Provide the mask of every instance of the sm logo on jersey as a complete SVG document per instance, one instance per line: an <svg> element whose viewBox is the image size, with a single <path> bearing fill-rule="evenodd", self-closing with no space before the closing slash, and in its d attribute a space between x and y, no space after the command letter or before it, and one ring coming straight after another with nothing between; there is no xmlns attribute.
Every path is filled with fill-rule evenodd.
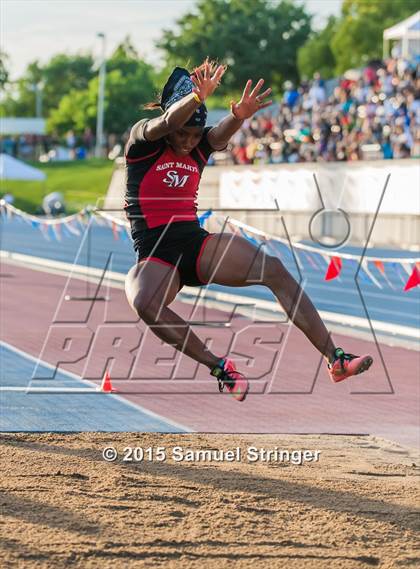
<svg viewBox="0 0 420 569"><path fill-rule="evenodd" d="M162 181L170 187L179 188L183 188L185 185L190 175L186 175L180 176L176 170L170 170L166 173L166 177Z"/></svg>

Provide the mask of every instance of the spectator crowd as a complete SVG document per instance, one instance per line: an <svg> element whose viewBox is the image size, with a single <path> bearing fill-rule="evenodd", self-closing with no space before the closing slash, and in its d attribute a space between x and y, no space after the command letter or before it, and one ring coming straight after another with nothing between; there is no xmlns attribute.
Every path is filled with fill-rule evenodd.
<svg viewBox="0 0 420 569"><path fill-rule="evenodd" d="M282 101L274 112L263 112L247 121L233 139L228 154L227 161L236 164L268 164L325 161L350 161L374 158L379 159L406 158L420 156L420 78L417 72L419 66L402 59L390 59L384 63L380 61L374 62L362 70L351 70L338 80L325 81L316 73L312 81L303 82L297 87L287 81Z"/></svg>
<svg viewBox="0 0 420 569"><path fill-rule="evenodd" d="M6 135L0 138L0 151L19 159L47 161L51 159L60 160L68 160L83 159L93 154L95 140L93 132L87 127L82 136L77 136L72 130L68 131L64 137L60 137L56 134L48 135L23 134L17 135Z"/></svg>
<svg viewBox="0 0 420 569"><path fill-rule="evenodd" d="M210 163L219 162L238 164L269 164L326 161L346 161L420 157L420 85L419 64L401 59L394 58L384 61L371 62L365 69L348 71L339 79L325 81L316 73L312 81L302 82L298 87L286 81L282 101L277 105L273 105L274 111L263 111L244 123L242 128L233 138L227 152L212 158ZM32 135L7 136L0 137L0 151L22 159L43 161L83 159L94 155L95 138L92 129L86 128L84 134L78 136L70 130L64 138L48 135L40 136ZM121 135L110 134L106 136L103 153L112 159L121 153L129 131Z"/></svg>

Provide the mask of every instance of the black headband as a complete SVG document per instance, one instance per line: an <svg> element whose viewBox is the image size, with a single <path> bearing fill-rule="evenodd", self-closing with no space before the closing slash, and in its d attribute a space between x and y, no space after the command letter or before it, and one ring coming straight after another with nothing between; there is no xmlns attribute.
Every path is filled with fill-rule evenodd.
<svg viewBox="0 0 420 569"><path fill-rule="evenodd" d="M191 79L190 74L185 68L176 67L171 74L164 87L161 98L160 106L165 111L176 102L192 92L194 85ZM206 123L207 113L206 107L203 102L193 114L185 125L186 126L197 126L204 127Z"/></svg>

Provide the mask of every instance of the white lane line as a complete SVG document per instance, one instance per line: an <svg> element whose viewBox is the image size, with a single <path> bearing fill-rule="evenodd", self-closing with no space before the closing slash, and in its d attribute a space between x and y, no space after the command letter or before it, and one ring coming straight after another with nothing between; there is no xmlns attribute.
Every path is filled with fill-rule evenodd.
<svg viewBox="0 0 420 569"><path fill-rule="evenodd" d="M114 393L112 395L114 399L119 401L125 405L143 413L157 420L161 421L181 430L191 433L195 432L191 428L156 413L140 405L126 399ZM0 345L24 358L31 360L31 361L55 371L56 367L27 353L12 345L6 342L1 340ZM93 382L84 379L71 372L60 369L59 372L71 378L92 388L93 387L96 393L102 393L96 391L98 386ZM82 394L88 390L81 390Z"/></svg>
<svg viewBox="0 0 420 569"><path fill-rule="evenodd" d="M61 387L63 388L45 387L28 387L6 386L0 386L0 392L25 392L26 394L37 393L44 393L48 394L61 393L66 393L101 394L108 395L108 394L95 389L95 390L87 388L69 388Z"/></svg>
<svg viewBox="0 0 420 569"><path fill-rule="evenodd" d="M227 303L244 304L244 300L247 299L250 307L256 306L258 308L283 315L284 313L281 309L278 302L252 298L248 296L246 297L223 292L206 291L211 293L210 299L219 300ZM366 319L360 317L326 311L318 311L323 320L343 325L343 324L369 330L371 330ZM416 328L379 321L370 319L374 330L385 332L394 335L396 334L416 339L420 338L420 330Z"/></svg>
<svg viewBox="0 0 420 569"><path fill-rule="evenodd" d="M59 261L46 260L42 258L10 252L0 251L0 256L11 262L30 269L35 268L40 271L53 273L69 277L69 271L74 272L73 277L95 282L102 276L103 270L91 267L89 271L92 277L87 277L86 272L89 268ZM247 300L252 305L273 312L284 315L278 302L247 296L243 296L231 293L213 291L206 287L206 299L242 305ZM407 338L420 339L420 329L415 327L402 325L370 319L375 332L381 332L394 336L398 335ZM322 319L329 323L344 325L343 323L351 327L359 328L370 332L370 327L367 319L342 313L318 310ZM108 271L104 280L107 286L124 289L125 274L112 271ZM185 286L179 294L181 300L197 296L197 288ZM35 266L29 268L27 264Z"/></svg>
<svg viewBox="0 0 420 569"><path fill-rule="evenodd" d="M47 259L34 256L6 251L0 251L0 257L13 264L26 267L41 270L55 274L70 277L77 278L97 284L103 273L103 269ZM414 296L410 297L396 297L397 289L394 294L381 293L363 289L363 296L384 299L389 299L396 302L414 303L417 304L417 300ZM114 281L124 284L126 274L108 270L104 280L109 281ZM338 293L343 291L347 294L354 295L359 298L358 292L353 287L346 286L347 280L349 285L354 283L354 279L350 279L344 278L343 284L344 288L339 291L333 291ZM326 293L325 286L311 282L310 284L307 277L305 280L309 289L318 289ZM380 308L374 308L372 309L380 311ZM31 267L27 267L27 264L32 265Z"/></svg>

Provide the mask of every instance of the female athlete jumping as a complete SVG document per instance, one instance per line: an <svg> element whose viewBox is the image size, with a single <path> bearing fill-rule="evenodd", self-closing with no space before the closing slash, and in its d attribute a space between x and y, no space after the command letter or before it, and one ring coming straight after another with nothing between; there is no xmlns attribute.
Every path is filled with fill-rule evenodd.
<svg viewBox="0 0 420 569"><path fill-rule="evenodd" d="M239 103L232 102L230 114L214 127L205 127L207 112L204 102L218 87L226 68L206 61L192 73L176 67L164 87L160 102L145 107L160 107L164 113L155 118L141 120L133 126L126 148L127 184L125 207L138 259L127 275L126 292L130 305L158 337L207 367L218 380L220 392L224 387L239 401L244 400L248 392L248 382L231 360L212 353L192 330L169 306L184 285L195 286L211 283L235 287L263 284L271 290L293 322L325 358L331 379L336 382L365 371L372 363L371 356L355 356L335 347L330 335L311 301L278 258L270 256L244 238L228 233L211 234L199 226L196 201L200 177L211 153L225 148L233 134L240 128L244 121L272 102L266 100L272 89L261 92L264 80L260 79L255 86L248 79Z"/></svg>

